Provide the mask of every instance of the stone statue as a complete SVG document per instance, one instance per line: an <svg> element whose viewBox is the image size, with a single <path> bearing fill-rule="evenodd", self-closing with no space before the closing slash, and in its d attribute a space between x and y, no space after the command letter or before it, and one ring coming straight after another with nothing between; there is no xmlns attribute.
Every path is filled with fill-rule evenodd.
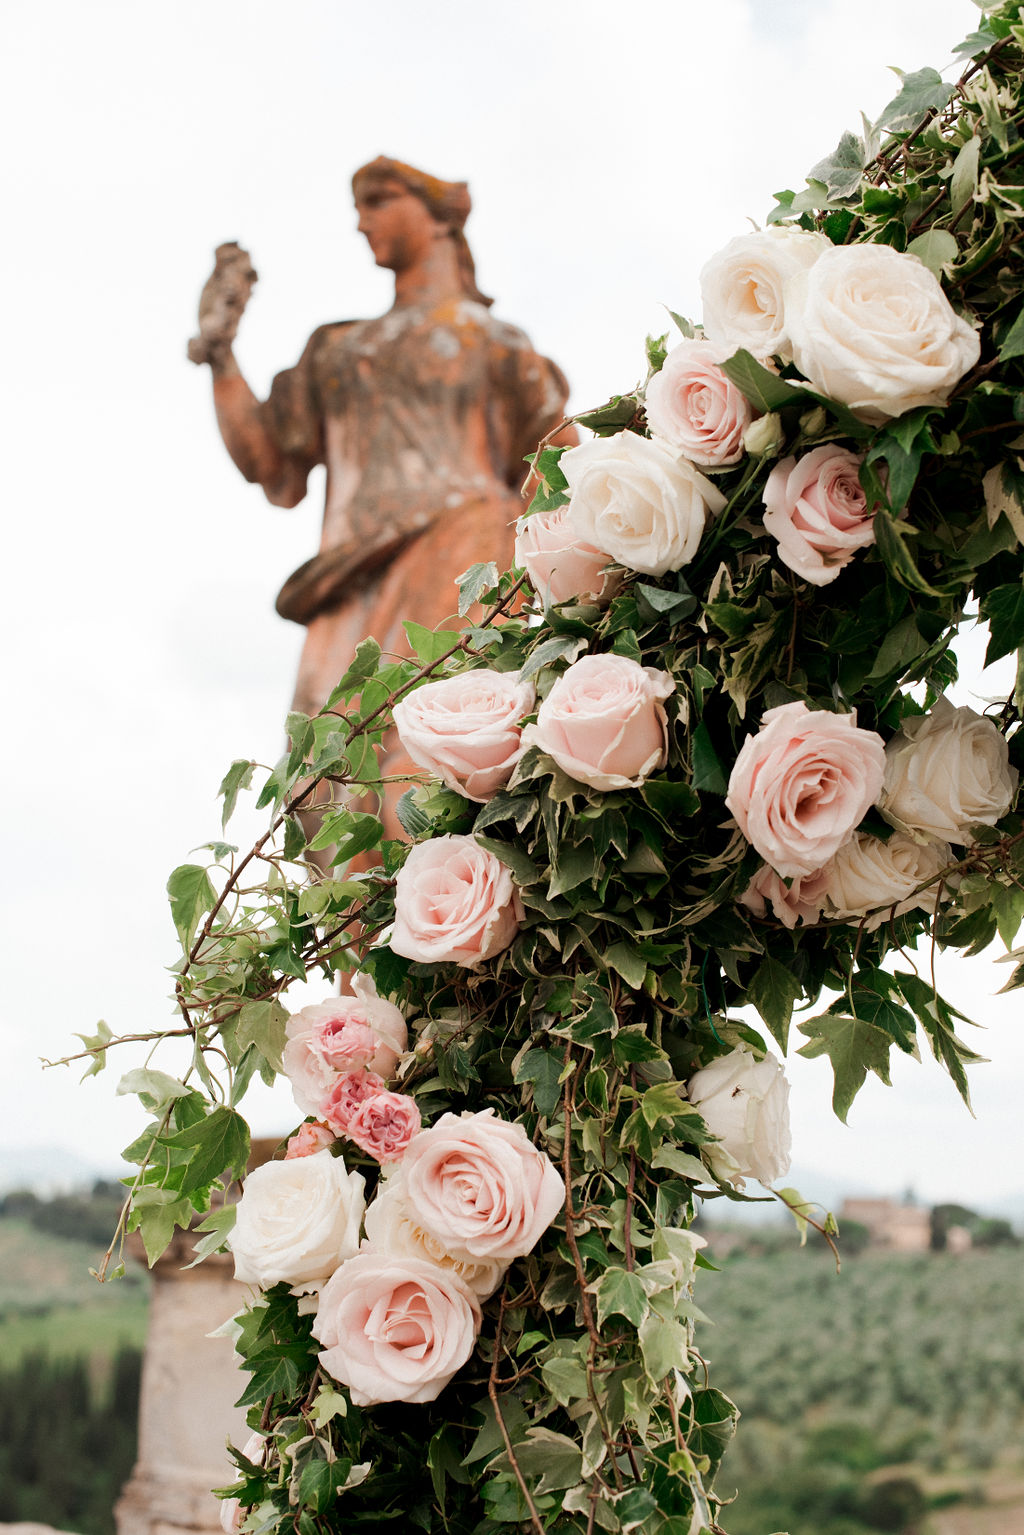
<svg viewBox="0 0 1024 1535"><path fill-rule="evenodd" d="M534 351L523 331L493 318L476 284L473 260L463 230L471 205L466 184L445 182L383 156L357 171L352 182L359 223L378 265L395 272L395 304L381 319L340 321L316 329L296 366L276 376L267 401L258 402L239 370L231 345L255 276L246 253L235 245L222 245L200 305L200 335L190 343L189 356L211 366L218 423L228 451L247 480L259 483L273 504L292 508L305 497L309 470L323 462L328 470L321 550L289 578L276 601L280 615L308 626L292 707L310 714L322 706L362 638L372 634L386 651L405 651L404 618L434 628L456 612L455 577L475 561L495 559L501 569L511 564L514 520L523 508L518 493L528 470L522 457L553 431L553 442L574 442L575 431L561 424L568 388L558 367Z"/></svg>

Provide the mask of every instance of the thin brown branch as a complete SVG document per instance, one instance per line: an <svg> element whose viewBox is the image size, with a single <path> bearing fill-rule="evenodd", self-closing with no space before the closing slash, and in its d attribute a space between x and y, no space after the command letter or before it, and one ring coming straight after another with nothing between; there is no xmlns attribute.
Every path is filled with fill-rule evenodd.
<svg viewBox="0 0 1024 1535"><path fill-rule="evenodd" d="M497 1380L506 1303L504 1288L499 1303L499 1313L494 1342L494 1351L488 1383L488 1393L505 1447L507 1457L529 1510L531 1525L538 1535L545 1535L544 1527L514 1451L512 1441L501 1410L497 1386Z"/></svg>

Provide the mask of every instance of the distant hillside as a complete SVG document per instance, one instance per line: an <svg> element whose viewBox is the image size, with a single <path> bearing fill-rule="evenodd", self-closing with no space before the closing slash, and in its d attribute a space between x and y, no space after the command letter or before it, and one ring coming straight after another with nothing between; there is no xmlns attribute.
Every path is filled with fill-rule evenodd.
<svg viewBox="0 0 1024 1535"><path fill-rule="evenodd" d="M0 1195L17 1190L29 1190L44 1196L86 1188L99 1179L120 1177L126 1169L113 1164L101 1165L64 1146L23 1147L0 1144Z"/></svg>

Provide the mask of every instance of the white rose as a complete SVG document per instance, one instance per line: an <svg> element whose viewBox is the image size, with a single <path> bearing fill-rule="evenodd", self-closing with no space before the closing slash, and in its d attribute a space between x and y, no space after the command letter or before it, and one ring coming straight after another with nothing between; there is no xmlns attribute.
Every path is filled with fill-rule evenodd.
<svg viewBox="0 0 1024 1535"><path fill-rule="evenodd" d="M739 1047L696 1073L688 1085L688 1096L718 1141L704 1148L717 1177L742 1189L746 1177L753 1177L767 1186L785 1174L790 1164L789 1087L782 1065L771 1052L759 1060L749 1050Z"/></svg>
<svg viewBox="0 0 1024 1535"><path fill-rule="evenodd" d="M657 577L687 565L696 554L709 514L720 513L727 501L709 480L678 454L662 444L627 431L605 438L595 439L568 450L559 460L570 489L568 520L580 540L606 552L610 558L632 570Z"/></svg>
<svg viewBox="0 0 1024 1535"><path fill-rule="evenodd" d="M791 226L779 225L736 237L706 263L700 274L703 310L703 328L708 338L735 350L744 348L758 358L780 356L787 360L791 356L784 286L793 275L812 266L831 245L826 236Z"/></svg>
<svg viewBox="0 0 1024 1535"><path fill-rule="evenodd" d="M883 790L878 806L893 825L921 837L959 844L969 843L971 828L980 825L994 826L1013 804L1018 786L1018 771L1009 764L1007 742L993 722L967 707L956 708L944 697L937 700L929 714L903 720L901 728L886 745Z"/></svg>
<svg viewBox="0 0 1024 1535"><path fill-rule="evenodd" d="M954 860L948 843L931 841L921 843L898 831L886 842L861 832L839 850L829 865L820 872L827 916L858 924L863 918L866 931L873 931L893 917L917 908L934 911L938 887L933 884L915 895L918 885L936 881L942 870Z"/></svg>
<svg viewBox="0 0 1024 1535"><path fill-rule="evenodd" d="M645 405L650 433L701 467L718 468L738 463L744 453L744 436L753 421L754 409L719 366L731 356L731 348L700 339L685 339L669 351L659 372L647 383Z"/></svg>
<svg viewBox="0 0 1024 1535"><path fill-rule="evenodd" d="M363 1178L326 1150L307 1157L263 1164L247 1175L234 1226L226 1241L235 1258L235 1278L267 1289L280 1281L296 1287L318 1289L342 1262L356 1254L365 1203Z"/></svg>
<svg viewBox="0 0 1024 1535"><path fill-rule="evenodd" d="M415 1211L406 1198L405 1182L400 1168L382 1181L366 1213L364 1251L423 1259L453 1272L481 1300L487 1299L498 1287L508 1267L507 1262L492 1258L472 1258L467 1255L452 1255L445 1244L418 1224Z"/></svg>
<svg viewBox="0 0 1024 1535"><path fill-rule="evenodd" d="M979 359L980 336L954 312L936 277L914 256L885 245L858 244L830 247L808 271L795 274L786 286L785 301L795 364L818 392L847 405L866 422L879 423L921 406L945 404L956 384Z"/></svg>

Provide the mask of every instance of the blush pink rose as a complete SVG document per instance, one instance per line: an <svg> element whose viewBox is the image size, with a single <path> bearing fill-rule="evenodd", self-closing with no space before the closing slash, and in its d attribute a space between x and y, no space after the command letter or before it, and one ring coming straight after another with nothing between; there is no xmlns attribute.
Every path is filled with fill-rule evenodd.
<svg viewBox="0 0 1024 1535"><path fill-rule="evenodd" d="M507 783L522 752L521 735L523 717L532 710L536 695L532 683L519 681L514 673L480 668L423 685L394 706L393 717L399 737L413 761L442 780L451 789L480 804L489 800Z"/></svg>
<svg viewBox="0 0 1024 1535"><path fill-rule="evenodd" d="M586 655L573 663L557 681L539 708L536 725L527 729L523 739L550 755L570 777L601 791L638 787L651 773L666 765L668 733L664 702L676 689L669 674L614 654Z"/></svg>
<svg viewBox="0 0 1024 1535"><path fill-rule="evenodd" d="M508 868L470 836L447 834L413 846L395 881L395 921L389 945L394 952L422 962L451 963L471 969L510 946L522 921L522 907Z"/></svg>
<svg viewBox="0 0 1024 1535"><path fill-rule="evenodd" d="M364 1251L343 1265L322 1290L312 1332L323 1346L318 1359L328 1375L348 1387L353 1402L357 1407L397 1401L420 1403L433 1401L473 1353L482 1318L478 1299L455 1274L418 1258Z"/></svg>
<svg viewBox="0 0 1024 1535"><path fill-rule="evenodd" d="M337 1135L347 1136L350 1122L364 1102L369 1098L386 1092L386 1085L383 1079L375 1073L362 1069L338 1076L324 1101L323 1112L324 1118Z"/></svg>
<svg viewBox="0 0 1024 1535"><path fill-rule="evenodd" d="M447 1114L413 1140L394 1178L395 1187L420 1227L441 1243L452 1256L462 1259L510 1261L531 1251L562 1206L565 1195L564 1181L551 1161L533 1145L521 1124L502 1121L489 1109L477 1113Z"/></svg>
<svg viewBox="0 0 1024 1535"><path fill-rule="evenodd" d="M769 906L776 919L789 929L794 929L799 921L808 926L820 920L824 907L828 876L826 869L792 879L789 885L768 865L763 864L739 899L760 918L766 916Z"/></svg>
<svg viewBox="0 0 1024 1535"><path fill-rule="evenodd" d="M613 564L611 556L579 538L569 520L567 504L548 511L536 513L517 522L514 564L525 571L535 592L551 604L567 603L574 598L604 606L621 586L622 572L607 568Z"/></svg>
<svg viewBox="0 0 1024 1535"><path fill-rule="evenodd" d="M352 982L354 995L334 997L323 1003L311 1005L290 1016L286 1025L286 1042L282 1057L284 1070L290 1081L295 1102L306 1113L322 1117L321 1109L339 1074L370 1068L387 1078L395 1072L399 1057L408 1046L408 1029L399 1008L377 995L372 977L358 973Z"/></svg>
<svg viewBox="0 0 1024 1535"><path fill-rule="evenodd" d="M645 402L648 424L652 436L681 451L692 462L701 467L716 468L737 464L744 454L744 435L756 415L751 405L718 365L732 357L735 348L704 340L686 339L670 350L661 369L647 384Z"/></svg>
<svg viewBox="0 0 1024 1535"><path fill-rule="evenodd" d="M885 765L885 745L876 733L856 727L856 715L809 709L800 701L767 710L759 732L744 742L730 777L726 802L744 835L773 869L785 878L809 875L822 867L849 838L881 791Z"/></svg>
<svg viewBox="0 0 1024 1535"><path fill-rule="evenodd" d="M285 1160L313 1155L333 1145L337 1136L327 1125L317 1122L307 1122L300 1127L296 1134L288 1139Z"/></svg>
<svg viewBox="0 0 1024 1535"><path fill-rule="evenodd" d="M369 1155L381 1162L397 1161L405 1153L412 1139L421 1128L421 1117L417 1104L411 1096L385 1090L366 1095L348 1118L346 1136Z"/></svg>
<svg viewBox="0 0 1024 1535"><path fill-rule="evenodd" d="M816 448L799 458L787 457L772 469L764 488L764 526L778 542L779 559L803 579L817 586L831 583L859 549L874 542L874 505L870 507L858 473L864 457L832 443Z"/></svg>

